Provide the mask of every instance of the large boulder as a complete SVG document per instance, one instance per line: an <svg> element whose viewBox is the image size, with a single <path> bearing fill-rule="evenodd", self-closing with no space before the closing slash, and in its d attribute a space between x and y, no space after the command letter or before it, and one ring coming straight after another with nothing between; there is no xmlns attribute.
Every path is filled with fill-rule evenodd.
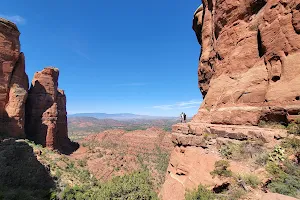
<svg viewBox="0 0 300 200"><path fill-rule="evenodd" d="M20 50L20 44L19 39L20 33L16 25L11 22L4 19L0 18L0 136L3 135L19 138L24 138L25 136L24 126L25 120L25 102L27 97L28 83L28 78L25 72L25 61L24 54Z"/></svg>
<svg viewBox="0 0 300 200"><path fill-rule="evenodd" d="M238 1L224 0L220 1L212 0L203 0L203 5L198 8L194 16L193 27L202 49L199 64L198 74L199 84L204 100L197 115L193 118L193 122L202 122L222 124L235 124L239 125L248 124L257 125L260 120L272 121L288 123L290 116L300 117L300 43L300 2L295 0L252 0Z"/></svg>

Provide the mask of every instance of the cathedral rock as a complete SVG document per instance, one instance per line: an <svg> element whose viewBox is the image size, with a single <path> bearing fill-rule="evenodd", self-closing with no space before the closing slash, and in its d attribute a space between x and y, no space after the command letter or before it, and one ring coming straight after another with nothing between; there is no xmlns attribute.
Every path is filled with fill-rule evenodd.
<svg viewBox="0 0 300 200"><path fill-rule="evenodd" d="M58 80L59 72L57 68L49 67L40 72L35 73L30 90L28 92L28 78L25 69L25 59L24 55L20 50L20 44L19 40L20 32L15 24L0 17L0 133L3 138L7 137L24 138L26 137L38 143L51 149L56 149L62 152L72 152L78 145L71 142L68 137L66 103L66 97L63 90L58 89Z"/></svg>
<svg viewBox="0 0 300 200"><path fill-rule="evenodd" d="M25 126L27 135L28 138L35 141L37 143L47 147L51 149L57 149L63 152L71 152L73 148L72 145L75 145L68 139L67 119L66 104L66 98L65 94L63 90L58 89L58 85L59 69L51 67L48 67L40 72L36 72L32 81L31 87L30 87L26 104L26 122Z"/></svg>

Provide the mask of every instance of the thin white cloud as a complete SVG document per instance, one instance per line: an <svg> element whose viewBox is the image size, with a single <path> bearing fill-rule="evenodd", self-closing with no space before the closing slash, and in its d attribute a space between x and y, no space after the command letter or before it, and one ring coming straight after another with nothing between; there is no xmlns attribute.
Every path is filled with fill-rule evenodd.
<svg viewBox="0 0 300 200"><path fill-rule="evenodd" d="M121 87L125 87L138 86L142 86L146 85L146 83L134 82L130 83L125 83L119 84L115 84L112 86Z"/></svg>
<svg viewBox="0 0 300 200"><path fill-rule="evenodd" d="M93 62L93 60L86 54L80 50L78 49L73 49L74 52L78 55L82 57L91 62Z"/></svg>
<svg viewBox="0 0 300 200"><path fill-rule="evenodd" d="M95 62L90 56L87 52L86 50L86 48L87 50L85 41L79 41L75 39L76 40L71 40L67 42L70 47L71 47L71 51L73 52L84 59L85 59L91 62L95 63Z"/></svg>
<svg viewBox="0 0 300 200"><path fill-rule="evenodd" d="M165 105L161 105L153 106L152 108L164 110L172 110L187 109L199 107L202 102L203 101L191 100L190 101L182 102L178 102L174 104Z"/></svg>
<svg viewBox="0 0 300 200"><path fill-rule="evenodd" d="M0 17L8 20L16 24L20 25L24 25L26 23L26 19L21 16L17 15L6 15L0 14Z"/></svg>
<svg viewBox="0 0 300 200"><path fill-rule="evenodd" d="M191 106L182 107L181 109L187 109L194 108L198 108L199 107L201 103L199 105Z"/></svg>

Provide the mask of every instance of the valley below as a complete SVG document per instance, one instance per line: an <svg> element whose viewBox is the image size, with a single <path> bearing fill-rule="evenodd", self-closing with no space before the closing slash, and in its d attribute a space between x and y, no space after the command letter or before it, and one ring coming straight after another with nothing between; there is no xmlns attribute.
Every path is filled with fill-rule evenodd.
<svg viewBox="0 0 300 200"><path fill-rule="evenodd" d="M68 118L68 129L70 138L76 141L82 139L87 136L91 134L97 134L103 131L108 130L121 130L128 131L141 130L145 130L152 127L156 127L169 132L172 130L172 125L180 122L179 117L177 119L176 117L162 118L157 117L152 119L140 119L136 118L132 119L123 119L119 120L106 118L105 119L101 119L93 117L82 116L74 117L72 116Z"/></svg>

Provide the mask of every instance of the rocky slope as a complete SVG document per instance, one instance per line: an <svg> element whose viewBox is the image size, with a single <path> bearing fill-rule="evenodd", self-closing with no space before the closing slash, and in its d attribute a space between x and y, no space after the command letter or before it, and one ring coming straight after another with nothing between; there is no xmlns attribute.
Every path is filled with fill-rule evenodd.
<svg viewBox="0 0 300 200"><path fill-rule="evenodd" d="M244 124L257 125L260 120L274 121L287 123L299 115L300 109L300 62L298 58L300 54L300 34L299 29L300 25L300 5L298 0L255 0L237 1L225 0L221 1L211 0L204 0L203 5L198 8L194 15L193 26L202 49L198 68L199 86L204 97L204 101L193 121L224 124Z"/></svg>
<svg viewBox="0 0 300 200"><path fill-rule="evenodd" d="M16 25L4 19L0 18L0 139L7 137L23 138L27 137L37 142L52 149L57 149L63 152L71 152L78 146L70 141L68 137L66 105L66 97L63 91L58 89L58 69L49 67L35 74L30 90L28 92L28 78L25 69L25 59L24 55L20 50L20 43L19 39L20 33Z"/></svg>
<svg viewBox="0 0 300 200"><path fill-rule="evenodd" d="M213 189L220 187L227 182L234 185L228 178L215 177L210 173L214 170L216 162L224 159L229 161L230 165L230 169L234 174L239 175L252 174L259 177L262 180L267 180L267 171L257 161L263 153L271 152L275 146L280 144L280 138L288 137L285 129L270 129L247 126L227 125L218 125L208 124L190 123L188 124L179 124L173 126L172 141L176 146L172 152L165 182L161 192L163 200L179 199L184 199L186 190L193 189L201 184ZM243 199L258 199L262 198L263 192L258 190L251 193ZM225 199L230 199L234 197L229 196ZM174 188L176 192L173 192Z"/></svg>

